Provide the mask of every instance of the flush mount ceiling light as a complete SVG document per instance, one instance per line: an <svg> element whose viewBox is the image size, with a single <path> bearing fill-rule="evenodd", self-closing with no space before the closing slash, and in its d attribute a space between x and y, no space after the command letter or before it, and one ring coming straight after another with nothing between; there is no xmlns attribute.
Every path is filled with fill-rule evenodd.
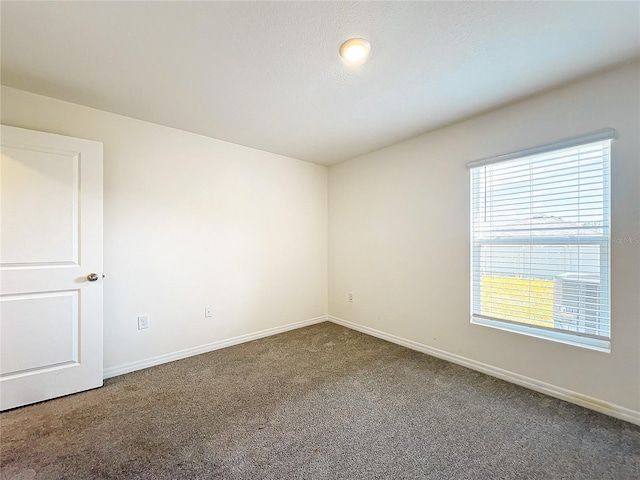
<svg viewBox="0 0 640 480"><path fill-rule="evenodd" d="M370 44L366 39L360 38L351 38L344 42L340 47L340 55L346 63L353 65L358 65L364 63L368 58L370 51Z"/></svg>

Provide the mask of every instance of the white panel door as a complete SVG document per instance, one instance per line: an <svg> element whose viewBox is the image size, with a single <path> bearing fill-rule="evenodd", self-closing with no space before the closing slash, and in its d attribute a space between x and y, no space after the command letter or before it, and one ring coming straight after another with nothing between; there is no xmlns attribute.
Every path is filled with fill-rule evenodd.
<svg viewBox="0 0 640 480"><path fill-rule="evenodd" d="M102 318L102 143L5 126L1 126L0 205L0 411L101 386L103 365Z"/></svg>

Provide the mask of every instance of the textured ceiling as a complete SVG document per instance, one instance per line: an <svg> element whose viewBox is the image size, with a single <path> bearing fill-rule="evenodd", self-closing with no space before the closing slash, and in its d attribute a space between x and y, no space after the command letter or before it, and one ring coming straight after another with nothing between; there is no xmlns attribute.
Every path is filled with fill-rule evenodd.
<svg viewBox="0 0 640 480"><path fill-rule="evenodd" d="M640 2L132 2L1 2L2 84L316 163L331 164L396 142L640 56ZM346 67L337 55L340 44L352 35L368 38L372 47L370 61L356 68Z"/></svg>

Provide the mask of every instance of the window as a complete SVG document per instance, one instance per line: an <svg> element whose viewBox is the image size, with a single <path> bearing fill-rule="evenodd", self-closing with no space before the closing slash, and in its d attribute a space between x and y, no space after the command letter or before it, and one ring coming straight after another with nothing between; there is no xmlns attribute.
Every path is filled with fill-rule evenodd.
<svg viewBox="0 0 640 480"><path fill-rule="evenodd" d="M610 166L610 143L616 132L608 129L599 132L541 147L470 163L471 213L471 319L473 323L604 351L610 351Z"/></svg>

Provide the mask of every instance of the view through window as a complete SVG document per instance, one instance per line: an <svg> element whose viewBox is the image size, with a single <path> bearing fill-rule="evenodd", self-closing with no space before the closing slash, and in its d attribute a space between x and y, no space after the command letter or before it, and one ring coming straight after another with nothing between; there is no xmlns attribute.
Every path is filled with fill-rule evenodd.
<svg viewBox="0 0 640 480"><path fill-rule="evenodd" d="M471 277L472 322L542 337L604 349L609 349L610 327L610 304L609 259L610 231L609 172L610 138L502 160L498 159L479 165L471 164Z"/></svg>

